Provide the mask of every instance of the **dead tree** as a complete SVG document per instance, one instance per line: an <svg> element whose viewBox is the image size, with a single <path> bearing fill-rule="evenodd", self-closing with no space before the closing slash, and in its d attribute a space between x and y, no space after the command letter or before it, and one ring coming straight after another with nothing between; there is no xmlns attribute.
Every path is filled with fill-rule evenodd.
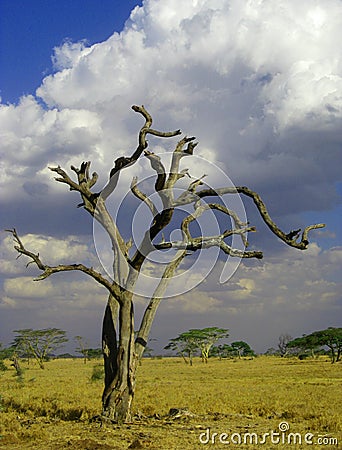
<svg viewBox="0 0 342 450"><path fill-rule="evenodd" d="M279 353L281 357L284 357L288 355L289 349L288 345L292 338L289 334L281 334L279 337L278 345Z"/></svg>
<svg viewBox="0 0 342 450"><path fill-rule="evenodd" d="M255 231L255 227L241 221L235 212L220 203L220 198L225 195L243 195L252 199L262 218L272 232L285 243L297 249L304 250L309 246L308 235L310 230L323 227L323 224L312 225L305 228L302 233L298 230L285 233L273 222L260 195L246 187L219 187L215 189L205 186L201 178L191 180L181 195L176 195L175 184L189 173L179 168L182 157L191 157L197 144L194 137L184 137L175 145L169 169L167 171L160 157L147 149L148 145L146 138L148 134L161 138L171 138L181 134L180 130L169 132L161 132L152 128L152 117L143 106L133 106L132 109L143 116L145 122L140 131L137 148L132 155L117 158L108 183L102 191L97 193L92 190L98 179L98 175L94 173L90 175L90 162L83 162L79 169L71 165L71 169L76 175L77 181L72 178L59 166L49 168L58 175L55 180L69 186L70 190L79 192L83 202L77 206L84 208L103 228L110 238L113 251L113 275L110 279L95 270L80 263L76 264L51 266L42 261L39 255L26 248L15 229L10 230L15 240L15 249L22 255L26 255L42 272L35 280L43 280L56 272L73 271L80 271L88 275L107 289L109 295L104 315L102 336L105 373L105 385L102 398L102 416L116 422L131 421L131 406L135 390L137 366L146 346L152 323L167 285L186 256L200 249L217 247L230 256L242 258L263 258L262 251L247 250L247 233ZM138 181L135 177L130 186L132 194L145 203L151 212L152 220L140 244L135 249L130 241L126 242L113 218L106 207L106 200L115 189L122 171L136 162L141 157L147 158L155 175L154 189L161 201L163 207L159 211L151 199L140 189ZM148 255L155 251L162 251L169 249L176 250L175 257L166 267L144 313L138 332L135 336L134 311L134 289L143 265ZM230 228L215 236L193 236L189 225L208 210L214 210L230 221ZM162 231L171 223L175 210L184 205L192 205L195 211L182 219L176 228L181 230L183 238L178 241L166 240L162 237ZM242 250L231 247L229 239L234 235L240 236L244 245ZM215 203L206 202L210 198L218 199Z"/></svg>

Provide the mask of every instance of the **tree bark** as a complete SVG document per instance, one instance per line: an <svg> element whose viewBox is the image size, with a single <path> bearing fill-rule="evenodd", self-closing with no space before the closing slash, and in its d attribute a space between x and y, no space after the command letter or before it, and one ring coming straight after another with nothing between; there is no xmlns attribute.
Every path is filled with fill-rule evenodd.
<svg viewBox="0 0 342 450"><path fill-rule="evenodd" d="M43 360L39 360L38 362L40 369L43 369L44 371L45 368Z"/></svg>
<svg viewBox="0 0 342 450"><path fill-rule="evenodd" d="M336 360L336 358L335 351L333 346L330 346L331 353L332 357L332 362L330 363L334 364Z"/></svg>
<svg viewBox="0 0 342 450"><path fill-rule="evenodd" d="M117 423L131 422L131 407L134 396L136 380L137 357L134 351L134 315L132 297L131 293L125 292L120 302L119 313L119 341L116 353L116 364L108 367L105 377L105 388L103 393L102 402L103 410L101 415Z"/></svg>
<svg viewBox="0 0 342 450"><path fill-rule="evenodd" d="M193 364L193 356L192 351L189 351L189 361L191 367Z"/></svg>
<svg viewBox="0 0 342 450"><path fill-rule="evenodd" d="M21 368L20 366L19 359L18 357L14 355L12 361L13 359L13 363L10 365L13 366L15 368L16 372L16 376L20 377L22 374L23 373Z"/></svg>
<svg viewBox="0 0 342 450"><path fill-rule="evenodd" d="M105 384L104 393L108 389L114 378L117 372L117 334L116 330L118 315L118 303L112 295L109 295L108 301L106 307L103 320L102 333L102 349L104 361L105 380Z"/></svg>

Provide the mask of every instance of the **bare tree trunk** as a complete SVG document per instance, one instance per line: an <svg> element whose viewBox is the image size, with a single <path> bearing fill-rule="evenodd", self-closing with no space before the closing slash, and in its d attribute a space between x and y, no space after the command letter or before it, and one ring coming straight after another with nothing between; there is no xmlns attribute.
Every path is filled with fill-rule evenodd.
<svg viewBox="0 0 342 450"><path fill-rule="evenodd" d="M102 399L103 410L102 415L118 423L127 422L131 421L131 407L134 396L135 386L135 380L137 364L137 358L134 352L134 314L131 294L126 292L119 309L119 342L116 353L116 364L107 369L105 376L105 387Z"/></svg>
<svg viewBox="0 0 342 450"><path fill-rule="evenodd" d="M333 346L330 346L331 353L332 357L332 359L331 363L333 364L335 363L336 359L335 351Z"/></svg>
<svg viewBox="0 0 342 450"><path fill-rule="evenodd" d="M193 356L192 351L189 351L189 361L191 367L193 364Z"/></svg>
<svg viewBox="0 0 342 450"><path fill-rule="evenodd" d="M117 371L117 337L116 330L118 315L118 304L114 297L110 293L108 300L103 320L102 333L102 347L104 362L105 380L105 384L104 393L108 389L116 375Z"/></svg>
<svg viewBox="0 0 342 450"><path fill-rule="evenodd" d="M184 354L184 352L180 352L181 355L185 363L188 364L188 360L186 358Z"/></svg>
<svg viewBox="0 0 342 450"><path fill-rule="evenodd" d="M45 369L44 363L42 359L41 359L39 360L38 361L38 362L40 369L44 369L43 370Z"/></svg>
<svg viewBox="0 0 342 450"><path fill-rule="evenodd" d="M14 354L12 361L14 362L10 365L13 366L15 368L16 372L16 376L21 377L23 373L21 367L20 368L19 358L15 355Z"/></svg>

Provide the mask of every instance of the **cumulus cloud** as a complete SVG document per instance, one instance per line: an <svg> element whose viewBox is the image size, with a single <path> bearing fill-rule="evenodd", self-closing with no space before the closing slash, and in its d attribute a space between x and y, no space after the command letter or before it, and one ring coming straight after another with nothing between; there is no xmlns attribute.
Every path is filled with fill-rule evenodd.
<svg viewBox="0 0 342 450"><path fill-rule="evenodd" d="M205 280L203 285L178 297L165 300L166 309L175 310L190 311L195 314L201 311L211 315L235 313L241 316L256 311L268 318L274 314L280 314L285 311L295 313L301 311L324 310L328 307L334 310L338 309L341 298L341 282L334 279L330 261L338 262L341 257L341 248L324 250L314 242L305 253L291 249L285 249L277 255L273 256L262 262L258 261L247 265L242 262L238 269L228 281L220 285L218 281L223 263L219 261L213 273Z"/></svg>
<svg viewBox="0 0 342 450"><path fill-rule="evenodd" d="M341 137L341 61L339 45L341 2L334 0L319 4L306 0L299 5L294 0L281 2L210 0L194 2L145 0L143 7L135 7L123 32L114 34L106 41L87 47L85 43L66 42L55 50L53 59L55 73L45 78L37 91L38 97L23 97L18 105L1 105L2 146L6 167L1 171L6 194L12 196L19 191L29 193L35 188L27 189L27 178L35 174L36 182L47 183L46 166L50 164L77 164L84 158L96 160L97 169L106 178L114 157L129 153L134 147L140 122L128 108L133 103L146 103L162 128L182 127L185 132L197 134L202 144L202 152L210 151L213 158L224 163L234 180L253 183L267 189L278 180L291 200L300 194L303 199L311 191L318 195L323 189L330 198L324 207L332 205L336 198L332 181L339 178L336 161L340 155L335 141ZM298 193L298 178L304 178L307 188ZM21 184L13 182L19 176L25 181ZM314 203L309 200L306 208L312 208ZM320 152L323 144L325 148L325 156ZM11 182L13 190L6 189ZM315 135L319 130L319 142Z"/></svg>
<svg viewBox="0 0 342 450"><path fill-rule="evenodd" d="M93 311L97 309L102 310L106 302L107 294L106 290L93 280L77 273L60 274L41 281L34 281L32 276L10 273L11 277L6 278L0 291L0 309L20 309L30 311L30 315L36 316L44 310L46 314L53 311L59 316L68 311L71 315L78 311Z"/></svg>
<svg viewBox="0 0 342 450"><path fill-rule="evenodd" d="M26 249L40 255L40 257L45 264L52 265L78 263L83 262L92 265L98 265L98 260L88 239L82 241L82 237L78 236L67 236L63 239L59 239L55 237L31 234L27 234L20 237ZM3 235L0 244L0 273L9 275L27 271L26 265L30 258L22 256L20 260L16 261L18 254L14 248L13 238L9 235ZM35 273L39 274L39 270L35 267Z"/></svg>
<svg viewBox="0 0 342 450"><path fill-rule="evenodd" d="M232 340L246 340L252 344L257 351L265 351L268 347L277 345L278 336L282 333L288 333L294 337L328 326L339 326L339 314L341 302L341 283L331 270L331 258L335 261L340 257L341 249L322 250L317 244L312 244L307 253L284 249L281 253L262 262L255 262L251 265L242 264L229 281L221 286L217 281L223 264L218 266L211 276L199 287L181 296L163 300L159 314L159 318L155 333L162 333L168 321L173 321L173 326L169 332L171 337L186 329L203 327L209 324L229 328ZM181 319L176 319L181 311Z"/></svg>
<svg viewBox="0 0 342 450"><path fill-rule="evenodd" d="M52 294L53 290L51 282L49 280L44 283L39 283L35 282L29 277L18 277L16 278L12 278L5 280L4 285L4 291L6 296L16 297L23 298L33 298L37 299L46 298Z"/></svg>
<svg viewBox="0 0 342 450"><path fill-rule="evenodd" d="M51 176L47 177L47 166L57 166L55 155L59 156L66 164L78 164L80 159L84 158L88 151L93 147L92 152L96 156L96 136L100 135L100 126L96 114L89 111L80 109L76 110L64 109L60 111L53 109L46 110L32 95L21 98L18 106L10 105L0 105L0 131L2 139L1 148L3 171L2 169L0 181L2 188L2 194L6 199L25 198L25 193L30 195L40 192L46 193L46 187L54 186L50 183Z"/></svg>
<svg viewBox="0 0 342 450"><path fill-rule="evenodd" d="M133 11L125 30L121 34L116 33L104 43L94 45L90 48L68 42L56 50L60 71L46 78L37 92L49 106L72 107L82 104L92 108L98 102L107 103L123 97L142 96L160 110L167 106L177 113L187 106L192 113L188 118L195 119L197 103L207 103L222 106L227 100L240 99L243 103L234 102L234 110L247 125L253 126L253 118L259 121L274 118L271 123L281 130L302 122L312 129L316 126L324 127L341 118L341 100L338 93L341 89L341 64L338 46L340 3L334 0L318 5L308 0L301 2L298 12L298 3L294 1L279 2L247 1L202 1L188 4L178 1L159 2L150 0ZM227 102L225 113L231 112ZM171 92L167 87L175 87Z"/></svg>
<svg viewBox="0 0 342 450"><path fill-rule="evenodd" d="M260 192L270 206L271 212L284 224L296 218L302 226L301 211L319 211L324 222L324 211L334 208L338 200L336 184L341 181L342 61L340 48L342 3L338 0L321 2L288 0L201 0L190 2L179 0L145 0L143 6L134 8L124 29L103 42L90 46L83 42L66 42L54 49L53 62L54 73L45 78L35 94L22 97L17 105L0 104L0 182L2 207L20 212L33 202L36 211L30 224L41 221L47 204L62 206L59 200L62 187L53 181L48 166L60 165L66 169L85 160L91 160L93 169L100 174L99 188L105 184L114 160L119 156L132 154L137 144L137 133L144 120L129 109L132 104L144 104L153 115L155 128L166 130L181 128L187 135L196 135L200 142L195 151L225 170L236 184L248 185ZM267 313L274 308L316 308L326 305L336 308L337 283L333 268L340 260L340 247L324 251L313 244L303 257L270 252L273 261L251 268L242 266L227 288L229 300L208 281L201 289L187 294L184 308L188 311L229 311L238 313L242 307ZM67 237L63 240L50 236L27 234L26 242L46 255L52 265L67 257L70 261L87 258L89 247L71 235L80 224L64 219L64 204L55 230ZM13 276L23 273L9 263L8 244L6 240L1 265L3 273ZM150 137L151 150L172 150L175 140L164 142ZM13 306L13 281L9 281L2 301ZM122 195L122 183L130 183L133 171L127 170L122 175L118 192ZM134 166L139 176L145 175L145 165ZM274 283L279 287L276 299L272 293ZM290 297L296 299L296 303L288 303Z"/></svg>

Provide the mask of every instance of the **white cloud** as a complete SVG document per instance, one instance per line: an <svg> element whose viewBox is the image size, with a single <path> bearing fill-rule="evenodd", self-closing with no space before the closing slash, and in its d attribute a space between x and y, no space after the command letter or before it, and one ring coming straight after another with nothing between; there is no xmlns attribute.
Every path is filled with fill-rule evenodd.
<svg viewBox="0 0 342 450"><path fill-rule="evenodd" d="M62 71L65 69L72 68L73 65L78 62L81 57L85 55L91 51L91 49L86 47L86 42L82 41L74 43L67 40L59 47L54 47L54 54L52 58L53 66L56 71Z"/></svg>
<svg viewBox="0 0 342 450"><path fill-rule="evenodd" d="M165 310L178 311L190 315L195 313L198 314L206 314L210 311L216 311L223 307L223 302L220 300L203 292L197 291L194 296L190 293L176 298L168 299L163 300L163 306L167 309Z"/></svg>
<svg viewBox="0 0 342 450"><path fill-rule="evenodd" d="M153 114L157 128L165 129L182 127L185 133L197 134L201 144L197 151L223 163L235 181L262 186L270 193L275 182L286 192L289 202L298 196L288 186L300 179L305 181L307 189L319 196L322 191L331 199L323 204L328 208L336 199L333 184L341 175L337 169L340 156L336 143L341 137L341 87L340 24L338 18L342 11L342 4L336 0L327 0L324 4L310 1L250 1L206 0L193 2L145 0L143 7L136 7L121 34L115 33L107 40L89 47L84 42L76 43L66 42L56 50L53 59L56 73L45 78L37 93L49 108L32 96L23 97L18 105L2 105L0 110L3 163L1 173L2 189L7 198L21 197L40 190L43 185L56 190L46 166L59 164L67 168L72 164L77 165L84 159L93 159L93 167L102 177L98 185L104 185L115 157L134 151L138 129L143 122L128 109L132 103L144 103ZM305 189L298 192L302 199L307 196ZM306 202L308 210L313 207L314 200ZM27 187L33 178L38 185ZM325 157L320 151L324 145Z"/></svg>
<svg viewBox="0 0 342 450"><path fill-rule="evenodd" d="M61 71L46 78L38 93L50 105L65 107L88 105L91 109L98 102L106 103L117 100L118 96L134 100L134 95L162 108L168 104L178 111L185 105L189 107L205 101L217 101L220 94L224 94L225 99L243 98L244 91L255 95L249 110L245 110L245 120L257 105L263 106L264 115L275 115L275 124L281 128L298 124L298 120L307 122L307 115L323 115L327 122L330 115L341 119L341 100L338 94L341 86L341 63L339 49L340 24L338 19L342 8L340 2L331 0L319 5L307 0L298 5L296 1L270 2L248 1L206 1L187 3L171 0L160 2L149 0L141 8L137 8L132 12L130 22L121 34L116 33L106 42L87 48L79 44L66 43L56 51ZM168 88L173 86L171 98Z"/></svg>
<svg viewBox="0 0 342 450"><path fill-rule="evenodd" d="M44 280L37 282L30 277L24 276L9 278L4 281L2 292L0 292L0 309L19 309L29 311L29 315L33 317L40 317L41 314L47 315L53 312L58 318L64 315L73 314L77 311L83 314L88 311L102 310L106 304L107 294L106 290L91 279L87 279L86 275L80 276L74 276L70 275L65 277L56 275Z"/></svg>
<svg viewBox="0 0 342 450"><path fill-rule="evenodd" d="M326 261L328 263L329 263L333 264L336 268L338 271L339 265L342 261L342 247L333 247L329 250L330 251L325 253Z"/></svg>
<svg viewBox="0 0 342 450"><path fill-rule="evenodd" d="M80 108L76 110L66 109L59 111L55 109L45 110L32 96L22 97L18 106L10 105L0 105L0 123L2 167L0 181L3 199L25 198L28 183L32 186L37 186L36 191L45 191L49 188L55 186L51 182L51 173L46 169L49 165L54 166L58 165L58 158L69 167L72 163L78 165L80 160L90 153L97 155L97 142L101 132L101 125L96 113Z"/></svg>
<svg viewBox="0 0 342 450"><path fill-rule="evenodd" d="M204 285L178 298L165 301L169 309L178 309L195 313L205 312L218 318L226 315L237 314L241 316L252 313L263 314L268 320L277 314L290 313L290 317L301 311L321 311L327 308L338 310L341 297L341 283L332 279L333 274L330 262L331 258L336 259L336 249L322 250L314 242L305 253L291 249L285 249L278 255L261 262L256 261L252 264L247 265L241 264L231 279L226 283L220 286L217 280L223 265L219 263L212 276L208 277Z"/></svg>
<svg viewBox="0 0 342 450"><path fill-rule="evenodd" d="M0 274L5 277L0 294L0 307L6 309L28 309L33 316L40 311L54 311L58 316L62 308L71 311L79 309L92 310L104 306L107 295L106 290L86 275L78 272L71 272L60 274L55 274L44 280L34 281L33 279L40 275L40 270L33 264L27 267L28 258L24 256L17 260L17 253L13 247L14 243L12 237L5 234L0 242ZM66 236L63 240L50 236L27 234L19 237L28 250L39 255L43 263L50 265L82 263L101 271L97 257L93 252L92 246L88 239L77 236Z"/></svg>
<svg viewBox="0 0 342 450"><path fill-rule="evenodd" d="M78 236L67 236L63 239L59 239L55 237L49 236L30 234L19 236L26 249L40 255L41 260L46 264L50 265L79 263L88 262L92 265L98 265L97 257L92 252L92 243L88 241L82 242L82 238ZM16 261L18 254L14 247L15 243L10 235L4 236L0 243L0 272L4 274L11 274L26 271L25 267L30 258L22 256L20 260ZM37 275L40 271L35 267Z"/></svg>
<svg viewBox="0 0 342 450"><path fill-rule="evenodd" d="M18 277L16 278L10 278L5 280L4 285L4 292L6 296L12 297L27 298L42 299L46 299L50 297L53 292L52 282L48 280L42 283L33 281L31 277Z"/></svg>

